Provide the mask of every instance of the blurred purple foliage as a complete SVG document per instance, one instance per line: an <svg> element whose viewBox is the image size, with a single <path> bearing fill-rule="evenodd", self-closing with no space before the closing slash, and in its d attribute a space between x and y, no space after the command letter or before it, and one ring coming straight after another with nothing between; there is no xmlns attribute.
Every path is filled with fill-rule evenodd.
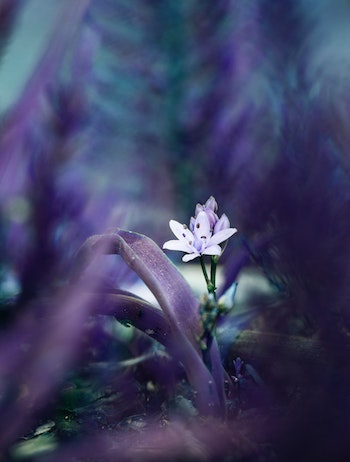
<svg viewBox="0 0 350 462"><path fill-rule="evenodd" d="M349 306L350 193L349 78L350 3L345 0L260 0L246 1L216 0L135 0L63 1L42 54L13 104L2 111L0 130L0 453L9 460L155 460L311 460L334 460L335 447L341 461L349 452L347 439L350 374L348 370L350 317ZM227 423L193 416L192 393L187 381L191 367L179 355L182 365L169 357L170 345L161 345L159 332L176 332L178 318L185 343L195 344L196 324L192 294L187 296L192 312L184 329L183 303L172 293L180 310L174 318L166 310L161 315L145 302L123 291L136 277L120 259L100 254L78 282L71 277L77 251L89 236L119 227L143 233L160 245L169 238L167 222L171 217L187 223L194 205L213 194L233 225L238 228L240 239L230 242L223 256L225 287L229 287L242 272L253 268L263 275L273 293L273 304L252 290L250 295L251 310L223 320L220 326L233 341L242 324L266 332L316 339L321 342L327 367L304 369L286 362L283 350L267 351L262 362L253 365L265 379L261 387L243 369L241 391L230 387ZM6 55L21 27L21 13L32 1L0 0L0 69L6 69ZM29 438L41 423L55 422L55 447L42 456L20 457L14 449L21 438ZM225 347L223 361L229 375L234 376L233 353ZM114 316L139 328L121 329ZM149 334L152 321L159 323L158 338ZM148 313L142 322L135 315L136 306ZM156 263L147 277L156 285ZM280 367L277 379L270 362ZM65 403L72 393L73 408ZM183 454L174 450L183 442ZM164 288L169 297L174 287ZM159 281L168 280L160 272Z"/></svg>

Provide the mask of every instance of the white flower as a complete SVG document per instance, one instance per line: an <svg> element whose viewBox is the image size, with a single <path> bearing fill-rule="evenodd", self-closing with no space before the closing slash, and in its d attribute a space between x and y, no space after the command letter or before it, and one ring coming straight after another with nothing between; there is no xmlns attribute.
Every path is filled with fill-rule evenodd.
<svg viewBox="0 0 350 462"><path fill-rule="evenodd" d="M230 228L229 220L224 214L216 224L220 226L216 226L213 231L207 211L200 210L195 218L191 220L191 227L192 231L186 226L174 220L170 220L169 225L177 240L171 240L164 243L163 249L182 251L186 253L181 260L187 262L203 255L221 255L222 249L219 244L222 243L238 231L236 228Z"/></svg>

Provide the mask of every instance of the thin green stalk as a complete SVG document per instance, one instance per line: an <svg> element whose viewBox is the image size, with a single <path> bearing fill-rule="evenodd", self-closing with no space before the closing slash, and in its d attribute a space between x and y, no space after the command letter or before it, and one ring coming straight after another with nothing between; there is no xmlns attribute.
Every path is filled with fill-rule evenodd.
<svg viewBox="0 0 350 462"><path fill-rule="evenodd" d="M216 256L212 256L211 259L211 283L213 287L213 291L212 292L214 296L215 301L216 299L216 277L217 261L218 261Z"/></svg>
<svg viewBox="0 0 350 462"><path fill-rule="evenodd" d="M206 268L203 256L201 256L200 260L203 273L207 286L208 293L213 295L216 304L216 279L217 259L215 256L211 257L210 280ZM206 365L211 372L210 350L213 341L213 337L215 334L215 323L211 326L205 325L203 333L201 339L206 339L206 346L203 350L203 358Z"/></svg>
<svg viewBox="0 0 350 462"><path fill-rule="evenodd" d="M209 293L210 292L209 287L210 289L211 282L208 276L208 275L205 264L203 256L200 256L200 261L202 269L206 282Z"/></svg>

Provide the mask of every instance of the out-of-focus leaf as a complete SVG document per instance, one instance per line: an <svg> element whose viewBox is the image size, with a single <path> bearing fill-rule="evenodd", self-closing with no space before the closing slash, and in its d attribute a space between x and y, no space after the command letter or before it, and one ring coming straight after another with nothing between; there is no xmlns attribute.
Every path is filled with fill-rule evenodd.
<svg viewBox="0 0 350 462"><path fill-rule="evenodd" d="M19 461L23 460L26 461L33 457L38 457L51 452L58 447L58 443L54 434L50 433L44 433L28 440L23 441L15 445L11 451L11 454L13 458L12 460Z"/></svg>
<svg viewBox="0 0 350 462"><path fill-rule="evenodd" d="M0 357L1 395L0 407L2 418L5 423L0 434L0 452L4 451L19 435L28 432L40 411L44 408L62 382L65 373L75 364L81 353L82 345L81 341L86 319L93 311L93 299L90 294L81 292L75 288L60 293L55 299L47 300L49 306L53 310L45 310L44 302L41 306L38 302L33 303L33 308L27 315L22 317L0 336ZM13 419L13 415L20 415L21 419ZM37 312L41 312L40 321Z"/></svg>
<svg viewBox="0 0 350 462"><path fill-rule="evenodd" d="M12 30L20 4L20 0L3 0L0 5L0 58L1 58L7 43L11 34Z"/></svg>
<svg viewBox="0 0 350 462"><path fill-rule="evenodd" d="M43 92L47 90L47 86L55 77L63 58L73 39L82 18L89 4L89 0L79 0L75 2L69 2L58 18L49 43L33 74L28 80L20 98L15 106L7 113L2 128L2 137L0 145L0 151L2 155L0 166L1 176L2 180L0 190L1 193L6 192L10 189L11 185L7 178L16 178L16 167L18 159L22 154L21 144L24 139L23 135L32 121L32 117L41 101L40 96Z"/></svg>

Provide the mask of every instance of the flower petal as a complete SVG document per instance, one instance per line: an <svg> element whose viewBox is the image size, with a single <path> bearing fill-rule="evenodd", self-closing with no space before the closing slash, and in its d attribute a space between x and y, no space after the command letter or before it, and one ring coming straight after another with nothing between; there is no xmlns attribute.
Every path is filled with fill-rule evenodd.
<svg viewBox="0 0 350 462"><path fill-rule="evenodd" d="M190 253L192 254L187 254L182 257L182 261L185 262L187 262L193 260L193 259L198 257L201 255L198 253Z"/></svg>
<svg viewBox="0 0 350 462"><path fill-rule="evenodd" d="M218 208L217 202L213 196L210 196L208 200L206 201L205 206L205 207L210 209L214 212L216 212Z"/></svg>
<svg viewBox="0 0 350 462"><path fill-rule="evenodd" d="M184 240L169 240L163 244L163 249L179 251L188 252L192 252L193 250L188 243Z"/></svg>
<svg viewBox="0 0 350 462"><path fill-rule="evenodd" d="M222 215L218 221L216 223L214 229L214 234L215 234L222 230L230 228L230 224L229 220L226 215L227 214L222 214Z"/></svg>
<svg viewBox="0 0 350 462"><path fill-rule="evenodd" d="M175 220L171 220L170 219L169 224L171 230L180 241L185 241L189 243L191 246L194 240L194 236L193 235L186 225L184 225Z"/></svg>
<svg viewBox="0 0 350 462"><path fill-rule="evenodd" d="M192 235L191 231L188 230L187 226L182 224L179 222L174 220L170 220L169 223L170 229L179 240L183 240L187 235L189 233Z"/></svg>
<svg viewBox="0 0 350 462"><path fill-rule="evenodd" d="M193 217L191 217L190 220L190 225L189 227L192 233L194 230L195 222L195 218Z"/></svg>
<svg viewBox="0 0 350 462"><path fill-rule="evenodd" d="M197 202L195 209L195 217L202 211L204 210L204 206L202 204L198 203Z"/></svg>
<svg viewBox="0 0 350 462"><path fill-rule="evenodd" d="M194 228L194 234L199 240L203 237L209 240L211 232L210 229L210 224L209 219L207 215L204 211L201 211L196 218Z"/></svg>
<svg viewBox="0 0 350 462"><path fill-rule="evenodd" d="M216 244L206 247L202 252L202 254L209 255L221 255L222 250L220 246Z"/></svg>
<svg viewBox="0 0 350 462"><path fill-rule="evenodd" d="M208 244L212 245L213 244L219 244L225 241L230 237L237 232L237 229L235 228L229 228L220 231L214 234L211 238Z"/></svg>

